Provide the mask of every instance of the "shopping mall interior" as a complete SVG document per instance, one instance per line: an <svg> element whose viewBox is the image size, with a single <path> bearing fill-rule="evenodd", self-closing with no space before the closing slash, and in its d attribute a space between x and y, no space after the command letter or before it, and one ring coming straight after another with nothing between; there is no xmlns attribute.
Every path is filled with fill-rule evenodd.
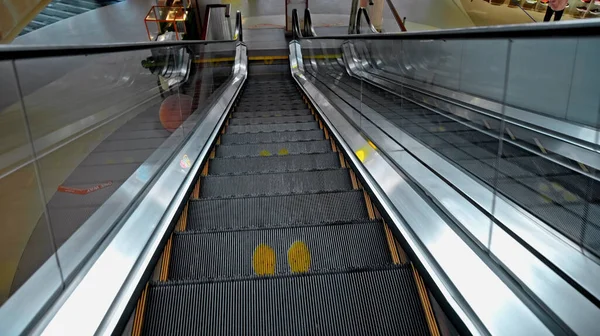
<svg viewBox="0 0 600 336"><path fill-rule="evenodd" d="M0 0L0 195L0 335L330 335L596 335L600 316L600 150L600 87L597 61L600 56L600 0Z"/></svg>

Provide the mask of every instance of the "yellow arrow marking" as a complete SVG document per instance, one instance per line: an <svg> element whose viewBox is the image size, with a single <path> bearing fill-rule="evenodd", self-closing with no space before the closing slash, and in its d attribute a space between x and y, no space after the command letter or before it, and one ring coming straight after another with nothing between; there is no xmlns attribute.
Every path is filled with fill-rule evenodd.
<svg viewBox="0 0 600 336"><path fill-rule="evenodd" d="M267 150L261 150L259 153L260 156L271 156L271 153Z"/></svg>
<svg viewBox="0 0 600 336"><path fill-rule="evenodd" d="M288 155L289 153L289 151L285 148L283 148L278 151L278 155Z"/></svg>

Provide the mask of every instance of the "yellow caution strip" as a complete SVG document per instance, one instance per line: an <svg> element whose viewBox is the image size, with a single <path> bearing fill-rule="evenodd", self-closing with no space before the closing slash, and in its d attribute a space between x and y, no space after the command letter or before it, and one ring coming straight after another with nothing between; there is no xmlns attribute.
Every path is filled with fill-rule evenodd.
<svg viewBox="0 0 600 336"><path fill-rule="evenodd" d="M176 225L175 229L177 232L181 232L186 230L187 225L188 209L188 204L186 204L180 217Z"/></svg>
<svg viewBox="0 0 600 336"><path fill-rule="evenodd" d="M172 235L171 235L163 251L161 269L159 277L159 281L167 281L168 276L169 266L172 248Z"/></svg>
<svg viewBox="0 0 600 336"><path fill-rule="evenodd" d="M373 220L375 219L375 215L373 205L368 194L364 188L363 189L363 194L366 204L367 210L369 217L369 219Z"/></svg>
<svg viewBox="0 0 600 336"><path fill-rule="evenodd" d="M303 56L303 59L334 59L341 58L342 56L342 54L330 54L328 55L317 55L307 56Z"/></svg>
<svg viewBox="0 0 600 336"><path fill-rule="evenodd" d="M145 307L147 295L148 287L147 283L138 300L135 312L134 321L132 331L132 336L141 336L142 334L143 321L145 312Z"/></svg>
<svg viewBox="0 0 600 336"><path fill-rule="evenodd" d="M358 185L356 176L353 170L351 169L350 168L350 173L353 189L356 190L358 189Z"/></svg>
<svg viewBox="0 0 600 336"><path fill-rule="evenodd" d="M249 56L248 59L250 61L263 61L271 65L275 60L287 60L289 57L286 55L274 55L272 56ZM235 57L215 57L217 58L193 59L193 63L199 64L214 63L227 62L231 62L235 61Z"/></svg>
<svg viewBox="0 0 600 336"><path fill-rule="evenodd" d="M440 334L431 305L427 291L424 285L423 280L418 273L414 265L411 265L413 270L413 274L416 282L419 294L425 314L430 332L431 336L439 336Z"/></svg>
<svg viewBox="0 0 600 336"><path fill-rule="evenodd" d="M401 262L400 258L394 238L391 231L386 223L384 222L383 224L386 237L386 238L392 259L393 263L396 264L400 264Z"/></svg>

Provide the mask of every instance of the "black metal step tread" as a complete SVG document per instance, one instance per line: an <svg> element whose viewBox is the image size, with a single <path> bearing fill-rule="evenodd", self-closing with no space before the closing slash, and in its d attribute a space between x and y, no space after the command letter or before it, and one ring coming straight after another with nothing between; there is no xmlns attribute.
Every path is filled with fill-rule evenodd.
<svg viewBox="0 0 600 336"><path fill-rule="evenodd" d="M278 102L277 103L267 104L269 105L248 104L240 105L236 107L235 111L240 112L248 112L265 111L288 110L303 110L307 109L307 105L304 103L299 103L285 104Z"/></svg>
<svg viewBox="0 0 600 336"><path fill-rule="evenodd" d="M263 230L232 231L207 233L188 231L174 234L169 273L169 279L220 279L275 275L341 271L367 267L378 267L393 264L390 255L382 222L376 221L320 226L293 227ZM261 261L271 263L272 267L261 264Z"/></svg>
<svg viewBox="0 0 600 336"><path fill-rule="evenodd" d="M405 265L383 269L300 276L271 277L258 280L249 280L214 282L171 281L163 283L153 283L149 285L143 331L143 335L196 335L200 332L208 334L241 335L261 335L265 334L282 335L429 335L428 329L411 266Z"/></svg>
<svg viewBox="0 0 600 336"><path fill-rule="evenodd" d="M265 157L277 155L302 154L331 152L331 143L327 140L322 140L318 141L285 142L265 143L259 143L232 145L220 145L216 147L216 157L220 158L243 157L255 157L260 156Z"/></svg>
<svg viewBox="0 0 600 336"><path fill-rule="evenodd" d="M310 115L311 113L309 109L303 110L290 110L268 111L244 112L233 112L231 116L233 122L233 119L244 119L248 118L269 117L292 116L306 115Z"/></svg>
<svg viewBox="0 0 600 336"><path fill-rule="evenodd" d="M228 176L207 176L202 178L200 184L201 188L200 193L201 198L214 197L227 197L276 195L325 191L335 191L352 190L352 185L348 169L332 169L330 170L304 171L298 172L255 174Z"/></svg>
<svg viewBox="0 0 600 336"><path fill-rule="evenodd" d="M318 129L316 130L306 130L292 131L274 132L252 133L225 134L221 136L221 145L269 143L287 142L306 141L326 140L322 130Z"/></svg>
<svg viewBox="0 0 600 336"><path fill-rule="evenodd" d="M226 134L252 133L271 132L301 131L304 130L316 130L320 129L318 122L314 121L310 121L312 122L294 123L275 124L253 125L229 125L226 129Z"/></svg>
<svg viewBox="0 0 600 336"><path fill-rule="evenodd" d="M325 224L356 221L369 220L363 192L359 190L351 190L349 191L308 193L300 194L252 197L243 197L224 199L205 199L193 200L189 202L187 229L199 231L232 230Z"/></svg>
<svg viewBox="0 0 600 336"><path fill-rule="evenodd" d="M302 96L297 92L293 93L281 94L264 94L260 95L256 94L242 97L238 102L238 104L249 103L256 103L271 104L275 102L279 102L292 103L290 102L302 103L303 101Z"/></svg>
<svg viewBox="0 0 600 336"><path fill-rule="evenodd" d="M273 124L294 123L315 121L314 115L309 114L308 115L298 116L278 116L266 117L244 118L236 118L230 119L230 125L245 125L268 124Z"/></svg>
<svg viewBox="0 0 600 336"><path fill-rule="evenodd" d="M329 153L303 154L282 155L266 157L224 158L215 158L210 160L209 165L209 175L230 175L254 173L284 172L289 171L315 170L340 168L340 161L338 153Z"/></svg>

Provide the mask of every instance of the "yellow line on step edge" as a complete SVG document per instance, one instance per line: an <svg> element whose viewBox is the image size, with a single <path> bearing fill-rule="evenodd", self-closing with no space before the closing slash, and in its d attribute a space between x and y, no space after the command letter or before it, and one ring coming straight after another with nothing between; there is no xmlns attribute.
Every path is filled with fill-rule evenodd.
<svg viewBox="0 0 600 336"><path fill-rule="evenodd" d="M253 61L266 61L283 60L287 60L289 56L281 55L276 56L252 56L248 57L248 60ZM230 62L236 59L233 57L222 57L218 58L194 59L193 63L209 63L226 62ZM331 55L322 55L304 56L303 59L333 59L342 57L342 54L333 54Z"/></svg>

